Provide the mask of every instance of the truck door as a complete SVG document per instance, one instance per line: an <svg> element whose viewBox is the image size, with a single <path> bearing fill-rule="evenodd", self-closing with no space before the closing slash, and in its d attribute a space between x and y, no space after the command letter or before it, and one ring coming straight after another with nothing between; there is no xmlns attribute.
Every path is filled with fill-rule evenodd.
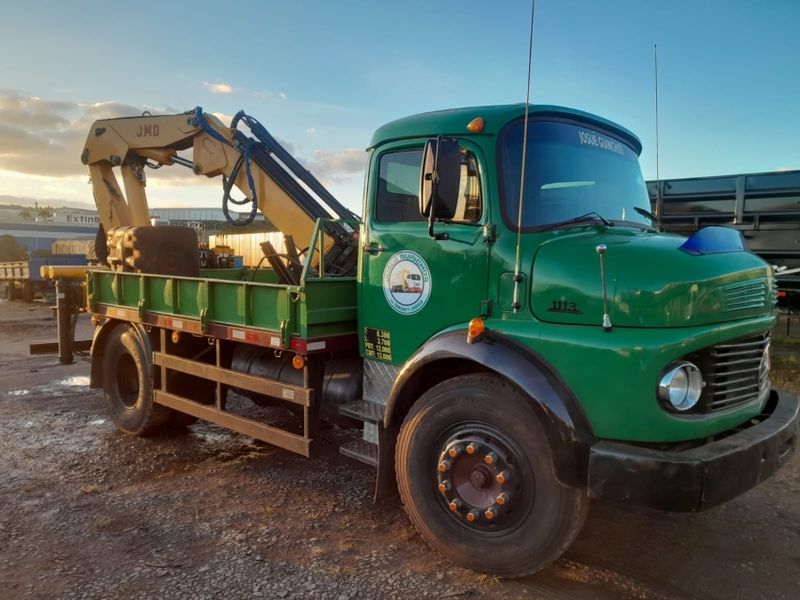
<svg viewBox="0 0 800 600"><path fill-rule="evenodd" d="M447 234L448 239L436 240L429 236L427 219L420 215L418 197L422 158L425 140L387 145L373 153L367 186L360 278L360 333L363 357L401 365L421 345L434 334L450 326L465 323L487 311L489 246L485 239L483 226L490 221L482 190L481 172L482 156L480 149L466 141L461 142L462 160L458 209L452 222L435 224L435 231Z"/></svg>

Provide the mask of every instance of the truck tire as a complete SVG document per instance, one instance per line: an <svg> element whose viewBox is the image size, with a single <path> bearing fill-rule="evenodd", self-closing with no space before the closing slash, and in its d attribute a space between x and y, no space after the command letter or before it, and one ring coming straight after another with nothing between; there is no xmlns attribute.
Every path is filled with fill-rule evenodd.
<svg viewBox="0 0 800 600"><path fill-rule="evenodd" d="M447 380L426 391L411 409L400 430L395 460L399 492L410 519L422 536L436 549L456 563L470 569L504 577L521 577L545 568L563 554L580 531L588 511L587 490L562 486L554 476L553 459L542 425L525 396L506 380L492 374L471 374Z"/></svg>
<svg viewBox="0 0 800 600"><path fill-rule="evenodd" d="M152 363L136 331L126 324L120 324L111 331L107 340L103 355L103 385L105 401L111 420L123 432L138 436L150 435L164 430L169 427L173 411L154 402L153 391Z"/></svg>

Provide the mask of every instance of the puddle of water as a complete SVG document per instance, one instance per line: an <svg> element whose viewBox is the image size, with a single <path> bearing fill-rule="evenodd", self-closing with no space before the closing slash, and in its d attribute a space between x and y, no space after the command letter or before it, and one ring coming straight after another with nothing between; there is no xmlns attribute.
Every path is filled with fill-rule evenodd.
<svg viewBox="0 0 800 600"><path fill-rule="evenodd" d="M62 380L56 383L56 385L67 386L77 386L88 387L90 383L90 379L89 376L73 376Z"/></svg>
<svg viewBox="0 0 800 600"><path fill-rule="evenodd" d="M69 377L59 380L50 383L36 388L37 393L56 393L60 391L64 392L64 388L89 388L90 380L89 376L83 375Z"/></svg>
<svg viewBox="0 0 800 600"><path fill-rule="evenodd" d="M195 431L191 433L202 440L201 441L208 443L223 443L231 441L234 437L232 434L224 432Z"/></svg>
<svg viewBox="0 0 800 600"><path fill-rule="evenodd" d="M31 390L23 389L19 389L21 390L13 390L8 392L9 397L10 396L16 396L18 397L27 395L31 393Z"/></svg>

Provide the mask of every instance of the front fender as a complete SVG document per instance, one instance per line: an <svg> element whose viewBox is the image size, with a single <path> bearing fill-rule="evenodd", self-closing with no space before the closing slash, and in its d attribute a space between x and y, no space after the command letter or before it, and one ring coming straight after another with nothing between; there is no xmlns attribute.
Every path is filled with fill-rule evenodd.
<svg viewBox="0 0 800 600"><path fill-rule="evenodd" d="M395 381L387 401L383 429L399 428L400 421L421 392L418 383L423 373L440 361L451 361L455 359L472 362L498 374L517 386L527 395L547 434L554 461L556 476L562 484L574 487L585 487L588 480L588 457L593 438L592 430L576 397L550 365L537 353L494 331L488 331L472 344L467 343L466 330L456 330L437 335L425 343L404 365ZM502 399L498 397L498 405L502 406Z"/></svg>

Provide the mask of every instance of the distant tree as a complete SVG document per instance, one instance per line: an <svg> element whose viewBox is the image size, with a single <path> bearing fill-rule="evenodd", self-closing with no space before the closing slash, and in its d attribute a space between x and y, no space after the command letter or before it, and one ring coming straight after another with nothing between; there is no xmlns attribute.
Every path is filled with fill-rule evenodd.
<svg viewBox="0 0 800 600"><path fill-rule="evenodd" d="M12 235L2 235L0 238L0 261L22 260L27 258L27 252L25 247L20 244Z"/></svg>
<svg viewBox="0 0 800 600"><path fill-rule="evenodd" d="M30 209L26 207L24 207L19 211L19 215L22 219L27 220L32 220L33 218L33 214L32 214Z"/></svg>
<svg viewBox="0 0 800 600"><path fill-rule="evenodd" d="M38 217L44 221L48 221L53 219L55 215L53 207L46 206L48 207L40 207L38 210Z"/></svg>

